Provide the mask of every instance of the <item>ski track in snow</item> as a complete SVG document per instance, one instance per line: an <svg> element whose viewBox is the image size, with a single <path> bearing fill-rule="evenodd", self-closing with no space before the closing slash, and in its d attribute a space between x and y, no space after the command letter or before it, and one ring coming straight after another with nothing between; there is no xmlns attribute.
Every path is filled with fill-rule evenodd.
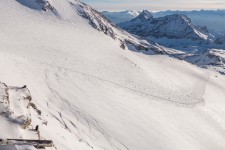
<svg viewBox="0 0 225 150"><path fill-rule="evenodd" d="M106 83L111 84L118 87L146 96L155 98L159 100L166 101L176 104L187 105L193 106L200 103L204 102L204 99L202 98L205 92L205 87L209 80L209 75L207 75L202 79L202 83L195 83L196 86L192 88L190 92L192 95L196 94L198 95L191 97L192 96L188 96L188 99L185 101L189 101L188 100L191 102L183 102L179 100L178 101L169 97L171 96L169 94L168 97L163 97L158 95L150 94L151 92L148 93L143 90L139 90L132 86L133 87L126 86L126 84L120 83L114 82L116 81L111 81L102 77L99 77L96 75L91 74L79 71L74 69L63 67L61 66L48 63L39 61L37 59L36 63L51 67L56 68L55 75L58 81L58 74L65 72L69 72L75 74L74 77L76 74L80 74L80 75L89 77ZM92 60L88 60L83 58L81 60L82 64L81 62L82 65L87 64L86 61L90 63L94 63L96 64L106 66L103 68L105 68L110 72L111 67L97 62ZM127 58L126 57L123 59L129 60L128 63L132 65L133 63L134 65L134 66L139 68L143 70L145 70L141 68L141 65L139 66L135 63L131 61ZM116 72L117 76L119 76L123 75L122 73L118 72ZM192 91L194 92L199 91L196 93L192 93ZM181 97L185 95L183 95L178 96ZM48 78L46 73L46 78ZM32 61L34 61L33 58Z"/></svg>

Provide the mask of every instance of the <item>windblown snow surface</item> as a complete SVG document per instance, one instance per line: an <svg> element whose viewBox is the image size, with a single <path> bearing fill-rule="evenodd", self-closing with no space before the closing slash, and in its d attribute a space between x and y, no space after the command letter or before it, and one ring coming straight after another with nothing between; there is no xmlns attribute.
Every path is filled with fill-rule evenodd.
<svg viewBox="0 0 225 150"><path fill-rule="evenodd" d="M54 0L50 1L61 17L56 17L50 13L30 8L14 0L1 0L0 5L0 94L0 138L38 139L37 135L31 128L39 125L42 140L43 139L53 140L55 146L47 149L68 150L185 150L225 150L225 77L216 72L199 68L186 62L165 56L155 55L149 55L127 50L122 50L116 41L91 27L88 22L78 15L67 0ZM0 150L23 149L35 149L32 145L12 143L8 145L0 145ZM21 129L21 124L28 116L32 120L30 128ZM32 102L42 114L28 106L29 96L32 96ZM22 85L28 86L21 89Z"/></svg>

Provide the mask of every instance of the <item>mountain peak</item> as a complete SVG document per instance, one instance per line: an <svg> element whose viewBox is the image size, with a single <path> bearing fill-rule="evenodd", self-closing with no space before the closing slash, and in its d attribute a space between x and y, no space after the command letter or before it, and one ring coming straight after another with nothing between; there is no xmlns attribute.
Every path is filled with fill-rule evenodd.
<svg viewBox="0 0 225 150"><path fill-rule="evenodd" d="M186 16L187 15L179 14L170 14L172 15L163 16L165 17L160 17L161 19L166 20L181 20L185 22L190 25L191 25L191 19Z"/></svg>
<svg viewBox="0 0 225 150"><path fill-rule="evenodd" d="M151 14L152 13L147 10L144 10L136 17L141 19L144 20L148 20L153 18L153 15Z"/></svg>
<svg viewBox="0 0 225 150"><path fill-rule="evenodd" d="M130 10L126 10L128 11L123 11L126 13L134 16L138 16L140 13L140 11Z"/></svg>

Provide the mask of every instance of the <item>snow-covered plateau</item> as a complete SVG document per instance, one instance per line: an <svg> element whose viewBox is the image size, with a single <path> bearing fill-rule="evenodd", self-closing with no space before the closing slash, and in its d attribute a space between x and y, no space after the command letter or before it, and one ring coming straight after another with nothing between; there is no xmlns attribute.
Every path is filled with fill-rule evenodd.
<svg viewBox="0 0 225 150"><path fill-rule="evenodd" d="M1 0L0 5L0 70L0 150L37 150L32 143L13 141L9 141L5 139L22 139L39 140L35 127L39 124L40 140L52 140L54 145L45 148L48 150L184 150L225 150L225 76L209 68L201 68L185 61L164 55L149 55L153 54L172 54L181 52L161 46L153 42L149 42L132 35L116 27L90 7L76 0ZM224 58L223 51L203 53L209 60L212 54L218 53L218 57ZM199 64L205 60L196 57Z"/></svg>

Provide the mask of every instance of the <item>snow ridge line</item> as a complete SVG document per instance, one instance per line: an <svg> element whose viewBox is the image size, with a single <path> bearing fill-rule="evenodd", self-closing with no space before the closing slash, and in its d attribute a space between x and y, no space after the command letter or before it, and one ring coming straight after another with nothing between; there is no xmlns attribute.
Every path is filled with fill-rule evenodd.
<svg viewBox="0 0 225 150"><path fill-rule="evenodd" d="M38 61L37 62L47 65L59 68L66 70L67 70L83 75L93 78L97 79L98 80L103 81L107 83L115 85L124 89L126 89L130 91L132 91L136 93L138 93L142 95L144 95L155 98L165 101L167 101L171 103L183 105L190 106L194 106L200 103L204 102L204 98L198 99L194 99L197 101L188 103L184 102L179 102L171 100L173 99L167 98L166 98L155 95L147 93L137 90L121 85L121 84L98 77L97 76L86 73L73 69L68 68L55 65L44 62Z"/></svg>

